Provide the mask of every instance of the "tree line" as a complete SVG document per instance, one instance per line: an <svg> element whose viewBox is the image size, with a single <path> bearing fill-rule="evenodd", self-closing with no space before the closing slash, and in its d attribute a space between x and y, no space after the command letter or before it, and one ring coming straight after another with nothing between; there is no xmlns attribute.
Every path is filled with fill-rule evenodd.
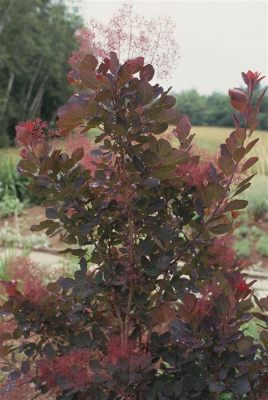
<svg viewBox="0 0 268 400"><path fill-rule="evenodd" d="M230 104L229 96L226 94L216 92L209 95L201 95L194 89L174 94L176 98L176 107L179 112L187 114L190 118L192 124L199 126L223 126L229 127L233 126L232 113L232 108ZM268 98L267 95L261 105L259 117L259 129L268 130ZM256 96L261 89L261 88L258 89Z"/></svg>
<svg viewBox="0 0 268 400"><path fill-rule="evenodd" d="M66 79L66 73L68 69L67 60L75 45L74 33L82 25L82 21L77 12L68 7L64 1L60 0L0 0L0 145L4 146L12 142L14 135L14 127L18 120L32 119L39 116L51 122L56 118L55 110L66 101L70 92Z"/></svg>

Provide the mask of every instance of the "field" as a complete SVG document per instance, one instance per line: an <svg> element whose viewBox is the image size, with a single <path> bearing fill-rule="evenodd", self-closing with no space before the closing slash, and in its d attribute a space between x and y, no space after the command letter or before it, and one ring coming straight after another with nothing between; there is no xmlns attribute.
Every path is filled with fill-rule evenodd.
<svg viewBox="0 0 268 400"><path fill-rule="evenodd" d="M214 127L196 126L191 129L196 135L194 142L201 148L213 152L218 149L219 145L224 142L227 136L232 132L233 128L219 127ZM259 137L259 141L252 152L252 154L259 156L262 160L266 162L266 157L268 162L268 131L256 130L252 135L252 140Z"/></svg>

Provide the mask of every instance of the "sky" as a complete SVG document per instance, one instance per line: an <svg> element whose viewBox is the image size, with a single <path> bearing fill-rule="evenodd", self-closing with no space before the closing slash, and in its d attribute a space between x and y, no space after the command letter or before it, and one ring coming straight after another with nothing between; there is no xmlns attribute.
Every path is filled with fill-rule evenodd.
<svg viewBox="0 0 268 400"><path fill-rule="evenodd" d="M168 80L160 81L165 87L170 86L177 92L194 88L202 94L208 94L216 91L227 93L228 88L241 85L241 72L249 70L260 71L268 76L268 1L219 0L207 1L200 0L174 1L134 1L135 11L146 16L159 16L159 19L163 15L172 17L176 25L175 35L179 46L180 59L172 77ZM101 22L107 22L122 4L122 1L78 0L79 7L85 21L92 17Z"/></svg>

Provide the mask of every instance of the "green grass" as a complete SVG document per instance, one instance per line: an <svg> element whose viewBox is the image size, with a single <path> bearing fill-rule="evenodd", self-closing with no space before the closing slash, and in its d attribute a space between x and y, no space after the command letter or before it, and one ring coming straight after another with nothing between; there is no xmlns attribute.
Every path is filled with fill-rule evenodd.
<svg viewBox="0 0 268 400"><path fill-rule="evenodd" d="M11 148L0 148L0 157L1 161L3 159L12 158L14 161L19 160L19 153L18 148L14 147L9 147Z"/></svg>
<svg viewBox="0 0 268 400"><path fill-rule="evenodd" d="M252 172L257 172L257 176L253 178L251 185L242 196L244 199L248 200L249 204L246 211L257 220L257 219L268 216L268 131L258 130L252 134L251 140L259 137L259 141L251 151L250 156L255 156L259 157L259 161L252 167ZM192 128L192 132L196 134L194 141L195 144L209 154L216 154L219 150L219 145L224 142L227 137L233 130L233 128L196 126ZM241 253L244 253L243 248Z"/></svg>
<svg viewBox="0 0 268 400"><path fill-rule="evenodd" d="M234 129L226 127L214 127L196 126L192 128L192 132L196 134L194 141L199 147L205 150L209 151L213 151L218 150L220 144L224 142L227 137ZM257 131L253 133L251 139L260 138L260 139L256 146L252 152L257 152L261 154L266 158L267 155L266 148L268 152L268 131L257 130Z"/></svg>

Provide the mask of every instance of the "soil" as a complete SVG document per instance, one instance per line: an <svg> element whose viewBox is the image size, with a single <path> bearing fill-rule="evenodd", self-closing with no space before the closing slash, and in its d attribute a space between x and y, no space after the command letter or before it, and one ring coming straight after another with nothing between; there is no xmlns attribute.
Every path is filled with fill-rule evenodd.
<svg viewBox="0 0 268 400"><path fill-rule="evenodd" d="M35 224L37 224L46 219L45 215L45 211L44 207L40 206L32 206L32 207L24 209L22 214L18 217L12 216L2 219L0 217L0 230L6 223L11 227L17 228L16 227L19 223L19 229L22 236L27 236L31 234L30 227ZM59 235L49 238L49 249L53 251L52 249L58 250L64 248L64 244L63 244ZM38 235L38 231L34 233ZM43 231L39 232L42 233Z"/></svg>

